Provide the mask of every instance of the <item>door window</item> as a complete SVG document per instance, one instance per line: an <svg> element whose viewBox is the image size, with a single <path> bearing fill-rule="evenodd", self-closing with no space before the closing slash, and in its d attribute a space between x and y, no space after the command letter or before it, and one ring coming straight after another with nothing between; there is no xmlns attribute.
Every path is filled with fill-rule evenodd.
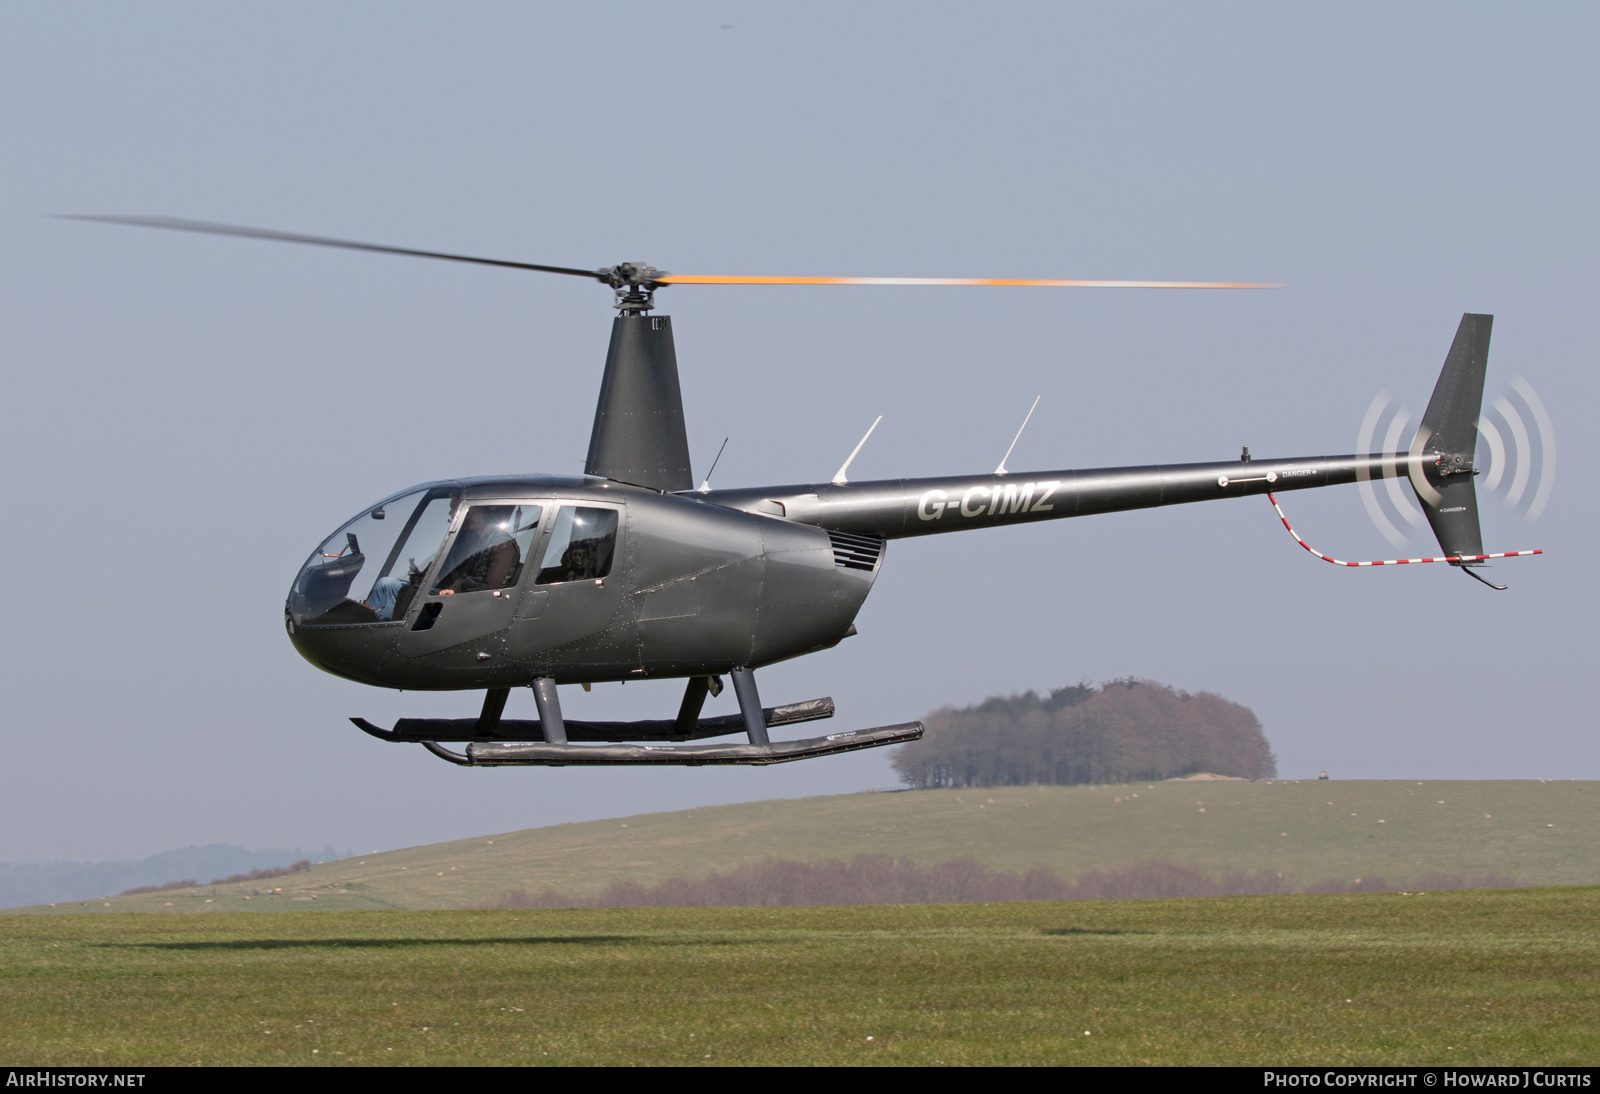
<svg viewBox="0 0 1600 1094"><path fill-rule="evenodd" d="M542 506L523 504L471 505L432 586L432 593L443 595L510 588L517 584L541 519Z"/></svg>
<svg viewBox="0 0 1600 1094"><path fill-rule="evenodd" d="M575 506L563 506L557 515L536 581L540 585L587 579L605 578L611 571L617 538L618 512L612 509Z"/></svg>

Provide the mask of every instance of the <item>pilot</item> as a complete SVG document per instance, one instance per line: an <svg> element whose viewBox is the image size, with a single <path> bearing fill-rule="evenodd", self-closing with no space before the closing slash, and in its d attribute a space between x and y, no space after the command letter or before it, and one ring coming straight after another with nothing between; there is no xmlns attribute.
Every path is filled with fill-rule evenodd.
<svg viewBox="0 0 1600 1094"><path fill-rule="evenodd" d="M469 509L452 556L466 551L466 557L439 580L436 591L439 595L504 588L521 560L517 545L504 527L489 527L485 515L486 506L474 506Z"/></svg>
<svg viewBox="0 0 1600 1094"><path fill-rule="evenodd" d="M404 583L399 578L391 576L378 579L364 603L374 611L379 621L391 621L398 594Z"/></svg>
<svg viewBox="0 0 1600 1094"><path fill-rule="evenodd" d="M402 617L415 592L415 588L421 584L427 565L419 568L412 557L408 562L408 577L404 580L394 575L378 579L364 604L374 610L378 621L391 622L398 608ZM401 601L402 591L409 588L413 591Z"/></svg>

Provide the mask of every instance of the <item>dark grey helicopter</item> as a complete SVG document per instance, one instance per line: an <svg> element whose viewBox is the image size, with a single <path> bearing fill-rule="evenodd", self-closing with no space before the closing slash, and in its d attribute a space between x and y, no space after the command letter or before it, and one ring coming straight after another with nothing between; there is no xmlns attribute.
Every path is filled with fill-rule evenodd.
<svg viewBox="0 0 1600 1094"><path fill-rule="evenodd" d="M359 728L386 741L420 743L441 757L462 765L769 764L915 740L923 731L917 722L794 741L770 742L768 728L832 716L829 698L763 708L752 673L762 666L832 647L849 635L893 539L1403 476L1410 480L1448 562L1488 585L1472 568L1489 558L1481 549L1473 464L1492 316L1464 315L1416 439L1405 454L1298 457L1136 467L1009 473L933 478L848 482L849 459L831 482L725 490L693 485L670 317L652 313L655 291L674 284L960 284L1240 288L1265 286L1207 283L675 276L638 263L593 270L502 261L166 218L79 218L471 262L597 279L615 289L616 309L584 475L451 479L416 486L370 506L319 544L296 576L284 610L289 639L307 661L333 674L386 689L486 691L477 719L401 719L390 731L353 718ZM613 723L563 720L556 685L686 677L683 703L673 719ZM540 719L523 721L502 718L510 688L532 686ZM731 677L742 713L702 719L706 695L721 692L723 675ZM742 732L748 744L682 744ZM467 742L463 753L439 742Z"/></svg>

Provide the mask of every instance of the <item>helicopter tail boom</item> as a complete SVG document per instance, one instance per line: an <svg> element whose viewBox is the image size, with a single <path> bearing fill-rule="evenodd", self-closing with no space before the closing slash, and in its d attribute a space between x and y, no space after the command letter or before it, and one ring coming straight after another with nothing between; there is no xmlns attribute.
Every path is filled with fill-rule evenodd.
<svg viewBox="0 0 1600 1094"><path fill-rule="evenodd" d="M1163 506L1355 483L1360 475L1381 476L1386 465L1402 476L1423 456L1347 455L964 476L716 491L699 496L715 504L821 526L825 529L894 539Z"/></svg>
<svg viewBox="0 0 1600 1094"><path fill-rule="evenodd" d="M831 531L893 539L996 526L1355 483L1381 477L1408 479L1444 552L1442 560L1467 569L1484 561L1474 482L1474 456L1493 316L1470 313L1463 315L1423 420L1407 451L1253 460L1246 448L1238 461L1019 473L849 483L841 475L828 484L708 492L700 496L721 505L823 527ZM1497 557L1534 552L1500 552Z"/></svg>

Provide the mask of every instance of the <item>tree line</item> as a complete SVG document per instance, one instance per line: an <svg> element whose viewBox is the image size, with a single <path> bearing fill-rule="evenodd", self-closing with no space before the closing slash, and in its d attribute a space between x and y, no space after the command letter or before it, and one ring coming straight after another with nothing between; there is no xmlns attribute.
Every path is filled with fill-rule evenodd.
<svg viewBox="0 0 1600 1094"><path fill-rule="evenodd" d="M302 859L287 867L260 868L215 879L206 884L213 886L281 877L309 871L312 864L309 859ZM138 886L124 890L118 895L125 896L201 887L197 879L191 878L171 881L157 885Z"/></svg>
<svg viewBox="0 0 1600 1094"><path fill-rule="evenodd" d="M851 862L766 859L699 878L672 877L650 886L634 881L616 881L594 896L578 896L550 888L531 894L524 890L508 891L488 907L506 909L642 907L753 907L1125 899L1287 894L1298 891L1280 872L1227 869L1216 875L1200 868L1156 860L1092 870L1069 882L1045 866L1014 874L995 870L970 859L957 859L923 868L910 859L861 854ZM1433 873L1406 888L1428 890L1515 887L1515 880L1502 876ZM1396 888L1380 877L1355 880L1326 879L1303 890L1312 893L1375 892Z"/></svg>
<svg viewBox="0 0 1600 1094"><path fill-rule="evenodd" d="M1096 686L1085 683L1054 689L1043 699L1031 690L1019 696L993 697L973 707L940 709L925 717L925 737L897 749L891 763L903 783L912 788L1098 784L1173 778L1204 772L1255 779L1275 777L1277 764L1257 718L1249 708L1209 692L1188 693L1151 681L1128 677Z"/></svg>

